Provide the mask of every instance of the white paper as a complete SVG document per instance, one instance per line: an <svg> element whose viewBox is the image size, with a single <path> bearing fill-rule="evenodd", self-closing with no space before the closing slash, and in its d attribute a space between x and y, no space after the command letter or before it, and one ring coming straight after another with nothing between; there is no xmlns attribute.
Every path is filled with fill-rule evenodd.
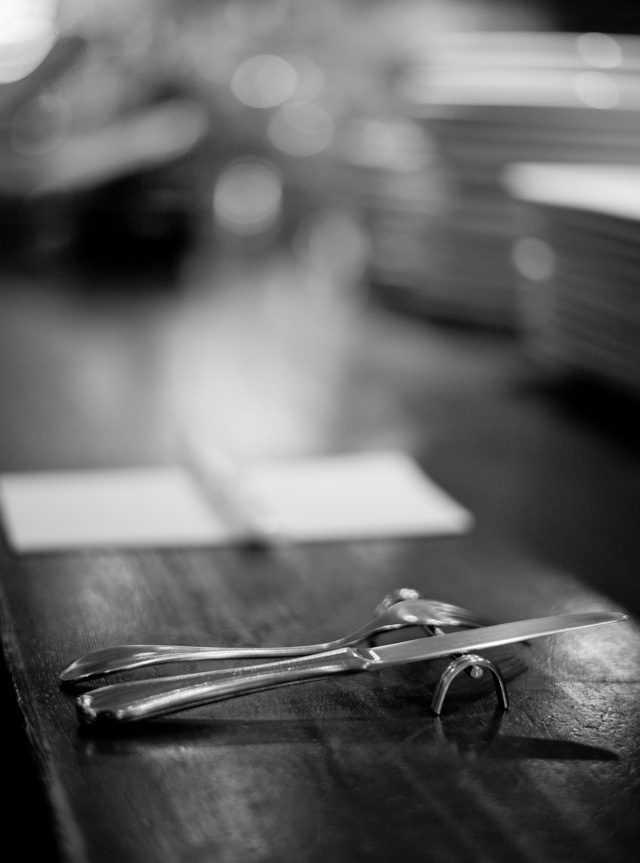
<svg viewBox="0 0 640 863"><path fill-rule="evenodd" d="M14 551L25 552L114 547L181 547L229 544L246 537L238 529L189 471L178 466L134 469L7 474L0 477L0 502L6 536ZM469 530L474 522L469 511L431 481L410 457L400 452L365 453L246 464L238 475L244 487L236 500L258 501L262 511L274 515L284 541L307 542L383 537L458 534Z"/></svg>
<svg viewBox="0 0 640 863"><path fill-rule="evenodd" d="M428 478L416 463L401 452L376 452L325 457L310 460L283 462L254 466L249 473L251 488L280 522L287 536L300 541L343 539L392 535L427 535L465 532L471 525L471 514Z"/></svg>

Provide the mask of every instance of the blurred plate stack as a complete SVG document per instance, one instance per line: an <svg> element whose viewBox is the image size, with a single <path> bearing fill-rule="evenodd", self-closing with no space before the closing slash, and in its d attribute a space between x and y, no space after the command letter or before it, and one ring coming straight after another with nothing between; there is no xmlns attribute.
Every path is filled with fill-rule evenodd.
<svg viewBox="0 0 640 863"><path fill-rule="evenodd" d="M395 290L400 286L416 287L426 267L425 240L436 221L441 208L444 189L442 179L433 162L433 156L421 127L402 115L393 115L354 120L350 126L341 150L347 170L345 181L358 206L370 243L368 274L373 287L379 291Z"/></svg>
<svg viewBox="0 0 640 863"><path fill-rule="evenodd" d="M629 166L580 165L525 163L511 166L505 173L505 185L510 194L527 208L523 232L513 245L513 258L519 280L517 292L525 346L530 357L551 372L596 380L635 395L640 394L640 164Z"/></svg>
<svg viewBox="0 0 640 863"><path fill-rule="evenodd" d="M420 212L410 194L385 198L378 194L378 213L403 213L408 239L421 235L420 248L407 255L403 269L388 254L372 278L393 285L398 292L410 297L416 309L462 321L509 327L518 325L510 254L522 206L506 193L500 179L505 166L514 162L640 163L640 37L604 35L534 32L509 32L441 33L421 47L419 56L406 57L399 76L398 95L405 117L420 126L432 153L425 179L429 189Z"/></svg>

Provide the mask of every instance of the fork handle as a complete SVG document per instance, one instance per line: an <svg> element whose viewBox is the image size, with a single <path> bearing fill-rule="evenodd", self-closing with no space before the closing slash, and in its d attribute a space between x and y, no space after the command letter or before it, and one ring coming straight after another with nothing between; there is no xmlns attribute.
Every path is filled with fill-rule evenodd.
<svg viewBox="0 0 640 863"><path fill-rule="evenodd" d="M151 718L249 693L337 674L350 674L367 670L375 663L353 648L348 647L324 653L239 668L196 673L114 684L98 688L76 698L76 708L80 721L85 724L127 722Z"/></svg>
<svg viewBox="0 0 640 863"><path fill-rule="evenodd" d="M335 643L320 643L318 644L277 647L216 647L142 644L120 645L95 650L80 657L67 666L58 676L62 683L76 683L89 680L93 678L144 667L173 663L238 659L272 659L313 654L336 647Z"/></svg>

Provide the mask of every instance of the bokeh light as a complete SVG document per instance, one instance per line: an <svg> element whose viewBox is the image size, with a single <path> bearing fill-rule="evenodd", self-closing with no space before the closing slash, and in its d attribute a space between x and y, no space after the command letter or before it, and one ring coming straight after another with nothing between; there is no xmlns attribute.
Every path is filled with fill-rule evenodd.
<svg viewBox="0 0 640 863"><path fill-rule="evenodd" d="M214 188L213 199L214 217L217 225L232 234L241 237L256 237L269 231L277 225L281 214L283 190L282 178L276 166L268 162L250 159L241 159L226 166L219 176Z"/></svg>
<svg viewBox="0 0 640 863"><path fill-rule="evenodd" d="M555 269L555 254L552 248L543 240L536 237L521 237L514 243L512 251L512 261L519 274L532 281L546 281L553 276Z"/></svg>
<svg viewBox="0 0 640 863"><path fill-rule="evenodd" d="M268 134L271 141L280 151L292 156L310 156L320 153L328 147L334 136L336 128L334 119L328 111L318 104L311 102L296 102L282 105L271 119L268 128Z"/></svg>
<svg viewBox="0 0 640 863"><path fill-rule="evenodd" d="M260 54L252 57L244 61L236 70L232 78L231 87L232 91L238 100L249 107L266 109L280 105L292 97L298 87L298 74L292 64L282 57L269 54Z"/></svg>
<svg viewBox="0 0 640 863"><path fill-rule="evenodd" d="M578 52L584 61L590 65L599 68L613 68L621 65L623 57L622 47L614 37L606 33L590 32L579 34L576 39L576 45Z"/></svg>
<svg viewBox="0 0 640 863"><path fill-rule="evenodd" d="M599 109L608 109L616 107L619 103L620 99L619 87L613 78L605 73L594 71L588 71L577 74L574 83L575 91L582 102L589 107Z"/></svg>
<svg viewBox="0 0 640 863"><path fill-rule="evenodd" d="M51 49L57 37L57 25L56 21L57 3L53 0L3 0L0 4L0 84L13 82L24 78L40 65Z"/></svg>
<svg viewBox="0 0 640 863"><path fill-rule="evenodd" d="M287 55L286 59L291 64L295 71L298 79L295 94L294 94L296 101L311 101L317 98L325 87L326 77L324 72L311 58L301 55Z"/></svg>

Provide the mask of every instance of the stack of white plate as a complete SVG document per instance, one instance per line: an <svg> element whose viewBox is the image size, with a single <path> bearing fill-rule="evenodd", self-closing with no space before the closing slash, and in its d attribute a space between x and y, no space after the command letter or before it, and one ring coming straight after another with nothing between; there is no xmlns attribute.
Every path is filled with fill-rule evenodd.
<svg viewBox="0 0 640 863"><path fill-rule="evenodd" d="M599 34L480 32L439 34L404 65L399 91L406 117L419 124L436 155L429 165L429 182L436 185L421 219L414 218L422 237L419 250L406 257L403 271L388 254L379 269L380 280L389 282L396 271L396 288L411 292L416 307L455 319L512 327L518 324L510 252L518 225L520 205L507 195L500 179L505 166L516 161L640 164L640 37ZM380 196L377 203L379 213L391 210L391 204ZM404 201L398 194L393 201L394 213L403 210Z"/></svg>
<svg viewBox="0 0 640 863"><path fill-rule="evenodd" d="M518 296L525 343L529 355L545 367L560 374L576 374L599 380L636 394L640 393L640 165L618 166L525 163L511 166L505 173L505 185L510 194L526 206L526 215L521 235L513 244L513 260L519 277Z"/></svg>
<svg viewBox="0 0 640 863"><path fill-rule="evenodd" d="M434 169L433 156L420 126L399 113L388 116L354 120L341 151L347 171L345 179L358 206L370 239L369 276L377 288L413 285L417 274L423 274L426 265L425 242L441 208L442 196L442 179Z"/></svg>

